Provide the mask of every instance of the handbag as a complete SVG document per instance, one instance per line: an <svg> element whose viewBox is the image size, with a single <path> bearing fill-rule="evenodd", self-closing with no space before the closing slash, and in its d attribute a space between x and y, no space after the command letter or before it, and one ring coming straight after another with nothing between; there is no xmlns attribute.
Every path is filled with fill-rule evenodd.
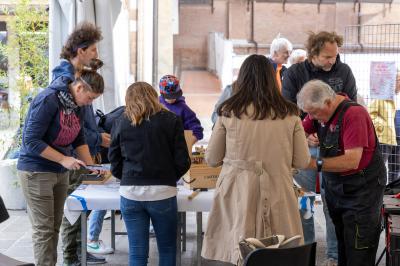
<svg viewBox="0 0 400 266"><path fill-rule="evenodd" d="M261 239L253 238L248 238L244 239L239 242L239 260L237 265L242 265L246 257L254 250L264 248L287 248L294 247L299 245L302 238L300 235L296 235L287 239L284 235L275 235Z"/></svg>

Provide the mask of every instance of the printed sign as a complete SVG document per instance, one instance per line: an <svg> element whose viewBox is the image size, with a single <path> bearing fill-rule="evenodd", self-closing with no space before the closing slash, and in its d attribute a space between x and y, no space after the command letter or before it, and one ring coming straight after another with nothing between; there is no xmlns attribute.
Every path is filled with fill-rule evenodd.
<svg viewBox="0 0 400 266"><path fill-rule="evenodd" d="M394 61L387 61L385 62L381 61L379 62L371 62L370 73L370 95L371 99L393 100L395 92L396 76L396 66Z"/></svg>

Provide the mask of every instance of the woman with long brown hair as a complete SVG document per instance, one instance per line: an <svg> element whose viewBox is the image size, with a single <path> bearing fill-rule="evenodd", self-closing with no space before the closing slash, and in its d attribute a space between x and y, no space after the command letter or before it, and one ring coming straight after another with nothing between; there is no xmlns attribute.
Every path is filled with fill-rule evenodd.
<svg viewBox="0 0 400 266"><path fill-rule="evenodd" d="M310 158L304 131L298 116L299 111L297 107L283 98L279 91L272 63L264 55L251 55L242 64L234 89L235 93L218 108L218 117L206 153L206 161L211 166L223 166L217 182L213 206L209 216L208 224L204 239L202 256L208 259L217 260L237 264L239 257L239 241L248 237L261 238L277 234L288 236L302 235L302 228L298 208L297 198L293 189L292 168L302 168L307 166Z"/></svg>
<svg viewBox="0 0 400 266"><path fill-rule="evenodd" d="M188 170L190 166L190 159L185 140L182 122L175 114L165 109L159 102L157 93L152 86L144 82L137 82L128 87L125 98L126 104L125 112L114 124L111 134L111 143L109 153L112 174L121 180L120 192L121 198L121 212L127 229L129 245L129 265L147 265L149 249L149 224L151 219L155 232L159 254L159 266L175 266L176 256L177 204L176 194L177 195L176 183Z"/></svg>

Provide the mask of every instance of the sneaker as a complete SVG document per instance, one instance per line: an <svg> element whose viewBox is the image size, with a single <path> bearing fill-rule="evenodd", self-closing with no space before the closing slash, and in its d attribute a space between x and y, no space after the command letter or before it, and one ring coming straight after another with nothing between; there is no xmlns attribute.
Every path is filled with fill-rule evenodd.
<svg viewBox="0 0 400 266"><path fill-rule="evenodd" d="M337 260L336 262L334 259L330 258L326 260L325 260L323 264L323 266L338 266Z"/></svg>
<svg viewBox="0 0 400 266"><path fill-rule="evenodd" d="M81 263L80 262L76 262L70 263L65 262L64 261L63 266L81 266Z"/></svg>
<svg viewBox="0 0 400 266"><path fill-rule="evenodd" d="M103 220L107 220L111 218L111 211L108 210L106 213L106 214L103 219Z"/></svg>
<svg viewBox="0 0 400 266"><path fill-rule="evenodd" d="M87 264L90 265L100 264L104 264L106 263L106 259L103 257L99 257L95 256L88 252L87 255Z"/></svg>
<svg viewBox="0 0 400 266"><path fill-rule="evenodd" d="M98 241L89 242L88 240L87 245L87 251L94 254L101 254L105 255L106 254L110 254L114 252L114 250L110 247L106 246L102 240L98 240Z"/></svg>

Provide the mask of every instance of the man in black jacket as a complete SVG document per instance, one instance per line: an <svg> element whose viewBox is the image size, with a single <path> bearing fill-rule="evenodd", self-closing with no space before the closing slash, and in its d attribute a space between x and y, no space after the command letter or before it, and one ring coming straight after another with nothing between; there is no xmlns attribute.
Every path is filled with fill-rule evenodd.
<svg viewBox="0 0 400 266"><path fill-rule="evenodd" d="M350 67L346 64L341 62L338 52L338 48L343 44L343 38L335 33L323 32L316 33L311 33L308 39L306 46L308 57L305 61L291 66L283 76L282 91L283 96L296 104L296 96L305 83L314 79L319 79L330 85L331 87L336 93L341 92L346 93L348 97L354 101L356 101L357 88L356 87L356 82Z"/></svg>
<svg viewBox="0 0 400 266"><path fill-rule="evenodd" d="M329 32L324 31L317 33L310 33L306 44L307 54L307 59L303 62L292 65L284 74L282 84L282 93L285 98L297 104L296 96L306 82L315 79L321 80L328 84L337 93L344 93L352 100L356 101L357 92L355 79L349 66L341 62L338 49L343 43L343 38L334 32ZM321 187L321 197L324 203L324 211L326 222L327 260L325 265L330 266L337 265L338 254L336 237L334 227L326 207L324 191ZM312 170L302 170L293 178L304 188L311 191L315 191L317 171ZM307 218L302 216L303 227L305 242L311 242L315 241L314 221L312 216ZM319 143L318 139L315 134L308 135L308 141L311 155L316 157ZM310 205L313 205L314 198L310 198L311 202Z"/></svg>

